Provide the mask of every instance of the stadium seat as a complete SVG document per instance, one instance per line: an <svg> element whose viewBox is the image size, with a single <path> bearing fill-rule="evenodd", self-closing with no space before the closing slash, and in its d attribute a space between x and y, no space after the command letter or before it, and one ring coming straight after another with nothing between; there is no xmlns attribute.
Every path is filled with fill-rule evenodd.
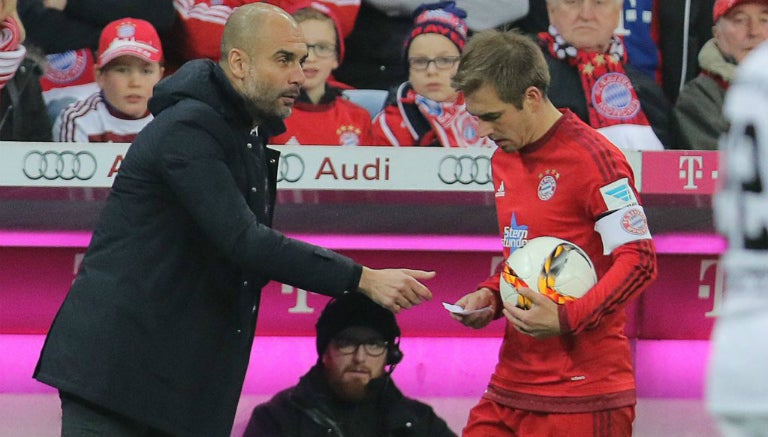
<svg viewBox="0 0 768 437"><path fill-rule="evenodd" d="M342 92L349 100L367 109L372 118L382 110L388 94L387 90L373 89L347 89Z"/></svg>

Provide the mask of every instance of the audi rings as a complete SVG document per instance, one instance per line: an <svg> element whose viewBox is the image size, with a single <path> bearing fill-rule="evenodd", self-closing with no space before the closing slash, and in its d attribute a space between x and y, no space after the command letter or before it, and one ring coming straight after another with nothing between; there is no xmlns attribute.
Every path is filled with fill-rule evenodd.
<svg viewBox="0 0 768 437"><path fill-rule="evenodd" d="M49 180L72 180L74 179L85 180L91 179L95 174L97 170L97 161L94 155L88 151L57 151L50 150L46 151L30 151L24 156L23 172L26 177L32 180L44 179Z"/></svg>
<svg viewBox="0 0 768 437"><path fill-rule="evenodd" d="M281 155L279 162L278 177L277 181L280 182L284 181L290 183L297 182L303 177L305 169L304 161L298 154L292 153Z"/></svg>
<svg viewBox="0 0 768 437"><path fill-rule="evenodd" d="M480 156L462 155L460 156L447 156L441 159L438 171L438 176L441 181L446 184L452 184L459 183L465 185L473 184L484 185L490 183L492 179L491 172L491 164L490 157L486 156Z"/></svg>

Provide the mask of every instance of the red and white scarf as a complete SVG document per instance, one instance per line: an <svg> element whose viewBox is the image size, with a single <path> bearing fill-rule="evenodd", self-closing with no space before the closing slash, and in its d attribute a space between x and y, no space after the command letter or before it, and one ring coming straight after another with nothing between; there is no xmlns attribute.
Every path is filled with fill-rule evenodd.
<svg viewBox="0 0 768 437"><path fill-rule="evenodd" d="M21 40L20 29L19 25L12 16L8 16L0 25L0 90L4 87L8 81L13 78L19 66L25 57L26 53L25 47L20 44Z"/></svg>
<svg viewBox="0 0 768 437"><path fill-rule="evenodd" d="M589 52L577 49L565 41L554 26L550 25L548 31L539 33L538 38L545 43L550 54L557 59L561 60L578 69L588 109L590 125L596 129L621 124L631 124L648 126L649 122L641 107L637 94L623 67L627 61L625 48L621 37L612 36L610 46L605 53Z"/></svg>
<svg viewBox="0 0 768 437"><path fill-rule="evenodd" d="M413 89L409 89L401 103L411 103L416 105L420 112L431 126L431 130L419 141L419 145L440 145L444 147L495 147L495 143L488 138L478 136L479 123L476 117L467 112L463 94L459 93L457 100L453 102L437 102L416 93ZM412 133L416 137L414 129L409 126Z"/></svg>

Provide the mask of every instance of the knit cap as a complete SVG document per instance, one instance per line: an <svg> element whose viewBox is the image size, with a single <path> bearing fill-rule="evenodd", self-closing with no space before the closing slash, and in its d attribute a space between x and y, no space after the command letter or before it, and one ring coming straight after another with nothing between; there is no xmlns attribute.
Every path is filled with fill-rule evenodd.
<svg viewBox="0 0 768 437"><path fill-rule="evenodd" d="M404 57L408 57L408 51L411 43L414 38L422 34L429 33L436 33L447 37L456 45L460 52L462 52L467 42L468 29L464 19L467 16L466 11L456 6L455 1L442 1L437 3L423 4L416 9L413 14L414 20L414 26L405 41L404 48Z"/></svg>
<svg viewBox="0 0 768 437"><path fill-rule="evenodd" d="M318 355L322 355L330 342L337 334L352 326L369 328L379 333L383 340L393 344L396 338L400 336L400 331L393 313L377 304L359 292L351 292L330 301L326 306L316 324L316 344Z"/></svg>

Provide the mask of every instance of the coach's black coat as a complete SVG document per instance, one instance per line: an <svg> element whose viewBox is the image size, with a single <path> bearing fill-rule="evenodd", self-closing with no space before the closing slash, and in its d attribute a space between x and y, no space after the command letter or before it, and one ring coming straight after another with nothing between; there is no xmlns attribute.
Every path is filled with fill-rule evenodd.
<svg viewBox="0 0 768 437"><path fill-rule="evenodd" d="M279 119L253 129L242 99L229 84L220 67L207 60L191 61L157 86L150 107L156 118L138 135L121 165L80 270L50 330L34 375L36 379L177 436L229 436L251 349L261 288L271 279L332 296L356 287L363 267L334 252L286 238L270 228L274 203L278 153L264 147L264 138L275 133L268 125L285 128Z"/></svg>

